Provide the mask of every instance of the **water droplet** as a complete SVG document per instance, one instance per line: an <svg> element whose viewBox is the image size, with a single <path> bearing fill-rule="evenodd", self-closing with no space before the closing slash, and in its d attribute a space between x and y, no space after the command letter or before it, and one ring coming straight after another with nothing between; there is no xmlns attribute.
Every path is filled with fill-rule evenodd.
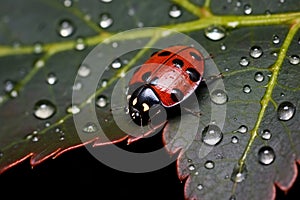
<svg viewBox="0 0 300 200"><path fill-rule="evenodd" d="M10 80L6 80L4 83L4 91L8 94L10 94L14 89L16 83L14 81Z"/></svg>
<svg viewBox="0 0 300 200"><path fill-rule="evenodd" d="M41 68L45 66L45 61L41 59L38 60L34 63L34 67L37 68Z"/></svg>
<svg viewBox="0 0 300 200"><path fill-rule="evenodd" d="M82 87L82 83L81 82L78 82L74 83L74 85L72 87L73 90L77 91L81 89Z"/></svg>
<svg viewBox="0 0 300 200"><path fill-rule="evenodd" d="M117 42L113 42L112 45L113 48L117 48L118 47L118 43Z"/></svg>
<svg viewBox="0 0 300 200"><path fill-rule="evenodd" d="M58 80L57 76L53 73L49 73L47 76L46 82L50 85L52 85L56 84Z"/></svg>
<svg viewBox="0 0 300 200"><path fill-rule="evenodd" d="M224 104L228 101L228 97L226 93L222 90L221 89L217 89L213 91L210 96L212 102L214 102L216 104L220 105Z"/></svg>
<svg viewBox="0 0 300 200"><path fill-rule="evenodd" d="M289 60L290 64L295 65L299 64L300 62L300 57L297 55L291 55L293 56L289 56Z"/></svg>
<svg viewBox="0 0 300 200"><path fill-rule="evenodd" d="M246 57L241 57L239 64L243 67L244 67L248 66L250 62L248 58Z"/></svg>
<svg viewBox="0 0 300 200"><path fill-rule="evenodd" d="M65 7L71 7L72 5L72 0L64 0L64 2L63 3Z"/></svg>
<svg viewBox="0 0 300 200"><path fill-rule="evenodd" d="M247 132L248 131L248 127L244 125L242 125L235 131L234 132L242 133L243 134Z"/></svg>
<svg viewBox="0 0 300 200"><path fill-rule="evenodd" d="M262 72L256 72L254 78L256 82L260 82L264 81L264 76Z"/></svg>
<svg viewBox="0 0 300 200"><path fill-rule="evenodd" d="M230 200L236 200L236 196L235 195L231 195L229 199Z"/></svg>
<svg viewBox="0 0 300 200"><path fill-rule="evenodd" d="M202 184L198 184L197 187L198 190L202 190L203 189L203 185Z"/></svg>
<svg viewBox="0 0 300 200"><path fill-rule="evenodd" d="M35 135L31 138L32 143L33 142L38 142L39 141L39 137Z"/></svg>
<svg viewBox="0 0 300 200"><path fill-rule="evenodd" d="M283 97L286 95L284 93L280 93L280 96Z"/></svg>
<svg viewBox="0 0 300 200"><path fill-rule="evenodd" d="M88 66L84 64L80 66L78 70L78 75L82 77L86 77L90 75L91 71L90 67L88 67Z"/></svg>
<svg viewBox="0 0 300 200"><path fill-rule="evenodd" d="M234 145L235 144L239 142L239 140L237 136L233 136L231 139L231 141Z"/></svg>
<svg viewBox="0 0 300 200"><path fill-rule="evenodd" d="M170 8L169 12L169 16L173 18L179 18L182 14L182 10L176 5L172 5Z"/></svg>
<svg viewBox="0 0 300 200"><path fill-rule="evenodd" d="M296 111L296 107L290 102L284 101L286 102L282 102L278 107L277 112L278 119L282 121L287 121L291 119L294 115Z"/></svg>
<svg viewBox="0 0 300 200"><path fill-rule="evenodd" d="M71 21L67 20L63 20L59 23L58 30L58 34L62 37L64 38L67 37L71 36L75 31L75 28Z"/></svg>
<svg viewBox="0 0 300 200"><path fill-rule="evenodd" d="M263 55L263 51L261 47L257 46L254 46L250 48L250 53L249 53L251 57L256 59L262 56Z"/></svg>
<svg viewBox="0 0 300 200"><path fill-rule="evenodd" d="M2 154L4 153L0 151L0 158L2 158L4 154Z"/></svg>
<svg viewBox="0 0 300 200"><path fill-rule="evenodd" d="M209 160L205 162L204 167L207 169L213 169L215 165L215 163L213 161Z"/></svg>
<svg viewBox="0 0 300 200"><path fill-rule="evenodd" d="M279 0L279 2L283 4L284 2L285 4L285 0Z"/></svg>
<svg viewBox="0 0 300 200"><path fill-rule="evenodd" d="M94 133L99 130L98 129L98 128L96 124L91 122L87 123L83 128L83 132L88 133Z"/></svg>
<svg viewBox="0 0 300 200"><path fill-rule="evenodd" d="M260 149L258 152L258 159L260 163L264 165L268 165L274 162L275 158L275 154L273 149L272 148L268 146L265 146L261 148Z"/></svg>
<svg viewBox="0 0 300 200"><path fill-rule="evenodd" d="M86 43L84 39L80 37L76 39L75 49L79 51L81 51L85 49L86 47Z"/></svg>
<svg viewBox="0 0 300 200"><path fill-rule="evenodd" d="M101 108L103 108L107 106L108 102L107 98L105 96L101 95L97 98L96 103L96 105Z"/></svg>
<svg viewBox="0 0 300 200"><path fill-rule="evenodd" d="M50 127L51 123L50 125L50 122L46 122L45 125L45 127Z"/></svg>
<svg viewBox="0 0 300 200"><path fill-rule="evenodd" d="M102 80L100 85L102 86L100 87L106 87L108 83L108 80L104 79Z"/></svg>
<svg viewBox="0 0 300 200"><path fill-rule="evenodd" d="M273 35L273 44L279 44L280 43L280 39L279 36L275 35Z"/></svg>
<svg viewBox="0 0 300 200"><path fill-rule="evenodd" d="M226 35L226 32L224 28L220 26L211 26L205 29L205 36L209 39L215 41L223 39Z"/></svg>
<svg viewBox="0 0 300 200"><path fill-rule="evenodd" d="M245 4L244 7L244 14L248 15L252 13L252 9L251 5L247 4Z"/></svg>
<svg viewBox="0 0 300 200"><path fill-rule="evenodd" d="M67 113L74 114L76 114L80 112L80 108L76 105L70 105L67 109Z"/></svg>
<svg viewBox="0 0 300 200"><path fill-rule="evenodd" d="M269 131L271 130L266 129L264 130L263 130L261 134L261 138L265 140L269 140L272 136L271 132Z"/></svg>
<svg viewBox="0 0 300 200"><path fill-rule="evenodd" d="M100 16L100 20L99 24L101 28L105 29L109 27L113 24L113 20L109 14L107 13L102 13Z"/></svg>
<svg viewBox="0 0 300 200"><path fill-rule="evenodd" d="M243 92L249 94L251 91L251 87L249 85L245 85L243 88Z"/></svg>
<svg viewBox="0 0 300 200"><path fill-rule="evenodd" d="M65 140L65 136L63 135L62 134L59 138L60 141L64 141Z"/></svg>
<svg viewBox="0 0 300 200"><path fill-rule="evenodd" d="M111 3L113 1L111 0L101 0L101 2L106 3Z"/></svg>
<svg viewBox="0 0 300 200"><path fill-rule="evenodd" d="M111 65L112 68L114 69L118 69L122 67L122 63L120 59L117 59L113 61Z"/></svg>
<svg viewBox="0 0 300 200"><path fill-rule="evenodd" d="M33 50L35 54L39 54L43 52L43 45L42 44L38 42L39 43L35 43L33 49Z"/></svg>
<svg viewBox="0 0 300 200"><path fill-rule="evenodd" d="M223 51L225 51L227 48L225 44L223 43L220 44L220 49Z"/></svg>
<svg viewBox="0 0 300 200"><path fill-rule="evenodd" d="M144 23L140 21L138 22L137 23L137 27L141 28L144 27Z"/></svg>
<svg viewBox="0 0 300 200"><path fill-rule="evenodd" d="M245 180L247 176L248 171L247 170L246 166L245 165L241 166L240 165L236 165L233 170L233 171L231 175L231 180L234 182L239 183Z"/></svg>
<svg viewBox="0 0 300 200"><path fill-rule="evenodd" d="M222 133L220 128L216 125L215 125L212 124L205 127L202 133L202 140L205 144L213 146L213 145L217 145L221 141L223 137L223 133Z"/></svg>
<svg viewBox="0 0 300 200"><path fill-rule="evenodd" d="M51 102L47 100L41 100L37 102L36 103L34 107L34 113L33 113L36 118L41 119L48 119L54 115L56 111L56 106Z"/></svg>
<svg viewBox="0 0 300 200"><path fill-rule="evenodd" d="M188 168L190 171L194 171L196 169L194 165L192 164L188 166Z"/></svg>

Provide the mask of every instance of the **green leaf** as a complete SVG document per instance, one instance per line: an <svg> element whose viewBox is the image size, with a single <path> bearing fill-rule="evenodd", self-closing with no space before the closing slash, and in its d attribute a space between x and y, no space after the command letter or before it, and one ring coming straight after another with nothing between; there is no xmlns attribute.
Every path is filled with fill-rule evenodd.
<svg viewBox="0 0 300 200"><path fill-rule="evenodd" d="M64 152L83 145L100 146L119 142L126 139L129 143L150 135L163 126L163 139L167 151L172 154L180 152L177 162L179 179L185 180L185 195L187 199L274 199L275 184L283 190L289 189L297 176L296 163L299 159L300 144L298 123L299 119L299 50L300 4L297 0L272 2L266 1L255 2L227 1L169 0L158 1L114 0L109 3L96 0L85 1L15 0L13 6L10 1L4 0L0 4L0 80L3 88L0 92L0 173L28 158L33 166L51 157L56 157ZM190 98L180 106L185 109L181 116L172 116L167 122L154 127L135 128L129 116L122 110L126 105L125 83L135 66L141 65L153 52L156 46L169 39L175 45L189 45L189 39L172 41L172 30L184 33L201 45L206 56L205 82L200 85L195 94L197 99ZM84 113L86 117L92 116L95 109L96 119L78 122L76 117ZM157 27L170 30L170 32L153 31L153 29L139 29L129 30L138 27ZM138 44L142 47L120 56L116 54ZM212 72L214 65L222 75L222 79ZM116 58L118 63L113 68L111 64ZM100 151L105 151L100 147L91 147ZM100 82L89 85L91 80ZM97 72L103 72L101 78Z"/></svg>

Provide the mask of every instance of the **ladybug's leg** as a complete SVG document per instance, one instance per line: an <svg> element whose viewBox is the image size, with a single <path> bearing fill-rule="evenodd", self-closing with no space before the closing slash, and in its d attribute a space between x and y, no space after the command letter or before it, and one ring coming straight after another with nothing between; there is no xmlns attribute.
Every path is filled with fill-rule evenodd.
<svg viewBox="0 0 300 200"><path fill-rule="evenodd" d="M199 117L203 114L199 111L191 110L191 109L184 107L184 110L193 115L197 117Z"/></svg>

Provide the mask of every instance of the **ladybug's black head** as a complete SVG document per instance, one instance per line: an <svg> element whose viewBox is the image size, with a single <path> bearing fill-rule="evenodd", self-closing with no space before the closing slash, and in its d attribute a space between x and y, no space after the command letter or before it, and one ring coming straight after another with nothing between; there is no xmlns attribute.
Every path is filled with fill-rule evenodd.
<svg viewBox="0 0 300 200"><path fill-rule="evenodd" d="M135 90L132 94L129 99L129 106L128 104L129 112L130 116L134 122L138 125L142 125L143 126L148 124L152 119L151 115L154 115L159 116L158 114L160 111L161 106L160 105L160 101L156 94L155 93L152 88L146 85L143 85Z"/></svg>

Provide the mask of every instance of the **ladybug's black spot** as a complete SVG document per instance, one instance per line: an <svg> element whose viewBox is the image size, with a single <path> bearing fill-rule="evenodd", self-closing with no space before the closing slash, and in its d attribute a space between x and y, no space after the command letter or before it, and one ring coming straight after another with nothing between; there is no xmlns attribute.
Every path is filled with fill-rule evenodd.
<svg viewBox="0 0 300 200"><path fill-rule="evenodd" d="M158 83L158 79L160 78L156 77L154 78L150 81L150 85L156 86Z"/></svg>
<svg viewBox="0 0 300 200"><path fill-rule="evenodd" d="M178 68L182 68L184 64L184 62L180 59L175 59L171 62Z"/></svg>
<svg viewBox="0 0 300 200"><path fill-rule="evenodd" d="M167 56L171 55L171 52L169 51L163 51L159 53L158 56Z"/></svg>
<svg viewBox="0 0 300 200"><path fill-rule="evenodd" d="M201 57L199 56L194 52L190 52L190 56L191 55L193 59L195 59L199 61L201 61Z"/></svg>
<svg viewBox="0 0 300 200"><path fill-rule="evenodd" d="M147 81L151 74L151 72L147 72L142 75L142 79L145 83Z"/></svg>
<svg viewBox="0 0 300 200"><path fill-rule="evenodd" d="M201 76L199 72L193 68L188 68L186 71L188 74L191 81L195 82L199 81Z"/></svg>
<svg viewBox="0 0 300 200"><path fill-rule="evenodd" d="M184 96L184 94L178 89L173 89L171 92L171 98L174 102L178 102L182 100Z"/></svg>

